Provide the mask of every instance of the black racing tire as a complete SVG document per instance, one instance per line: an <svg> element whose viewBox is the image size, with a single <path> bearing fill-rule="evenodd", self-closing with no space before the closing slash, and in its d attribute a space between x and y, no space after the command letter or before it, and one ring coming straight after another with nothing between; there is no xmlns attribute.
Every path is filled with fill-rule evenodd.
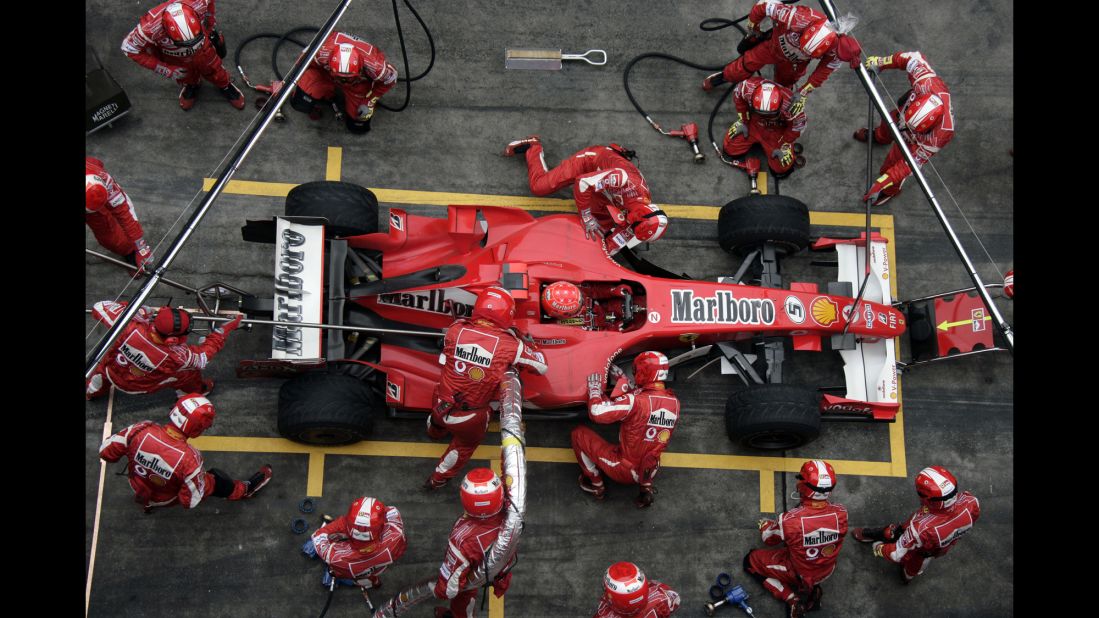
<svg viewBox="0 0 1099 618"><path fill-rule="evenodd" d="M326 228L328 236L341 237L353 236L378 232L378 202L376 196L369 190L356 184L333 181L317 181L299 185L290 190L286 197L285 208L285 216L325 217L329 222Z"/></svg>
<svg viewBox="0 0 1099 618"><path fill-rule="evenodd" d="M331 446L351 444L365 439L372 431L375 414L380 407L376 396L367 383L350 376L320 372L312 372L297 376L285 382L280 388L278 404L278 433L286 439L306 444Z"/></svg>
<svg viewBox="0 0 1099 618"><path fill-rule="evenodd" d="M765 242L771 242L781 254L792 255L809 245L810 231L808 208L803 202L787 196L775 195L750 195L731 201L721 208L718 220L718 237L721 248L742 258Z"/></svg>
<svg viewBox="0 0 1099 618"><path fill-rule="evenodd" d="M819 436L821 425L817 391L806 387L784 384L754 385L734 393L727 399L725 415L727 432L730 439L750 448L765 450L780 450L793 449L809 443Z"/></svg>

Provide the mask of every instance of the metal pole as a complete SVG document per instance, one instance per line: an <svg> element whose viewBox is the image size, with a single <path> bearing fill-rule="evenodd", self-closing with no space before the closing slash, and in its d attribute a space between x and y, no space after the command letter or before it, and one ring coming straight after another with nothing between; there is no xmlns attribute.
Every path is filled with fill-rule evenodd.
<svg viewBox="0 0 1099 618"><path fill-rule="evenodd" d="M122 267L132 272L136 267L123 261L99 252L87 248L85 253L101 259L106 262ZM162 277L160 281L171 287L184 291L198 295L199 290L181 283ZM151 276L143 270L142 274L146 276Z"/></svg>
<svg viewBox="0 0 1099 618"><path fill-rule="evenodd" d="M896 125L878 92L868 71L860 61L856 73L879 113L888 125L894 140L931 206L951 243L954 247L982 299L1004 337L1009 351L1013 352L1013 329L1004 318L985 288L984 284L947 219L922 172L908 148L899 129ZM832 0L819 0L822 7L834 23L837 18L837 14Z"/></svg>
<svg viewBox="0 0 1099 618"><path fill-rule="evenodd" d="M265 111L261 113L260 119L247 134L242 145L223 170L212 187L188 221L180 234L173 242L153 273L130 302L126 310L95 347L86 363L86 378L90 377L107 351L135 315L173 261L178 253L246 157L258 139L274 117L275 113L289 97L294 87L323 42L334 29L337 23L350 4L351 0L341 0L339 5L311 42L304 54L299 58L278 95L269 99Z"/></svg>
<svg viewBox="0 0 1099 618"><path fill-rule="evenodd" d="M263 325L325 329L360 332L403 335L434 337L439 338L445 337L445 333L434 331L419 331L351 326L335 325L319 323L292 322L256 319L242 319L241 323L247 325ZM210 316L198 314L192 314L192 320L197 321L222 322L230 322L236 317ZM91 309L85 309L86 313L91 313Z"/></svg>

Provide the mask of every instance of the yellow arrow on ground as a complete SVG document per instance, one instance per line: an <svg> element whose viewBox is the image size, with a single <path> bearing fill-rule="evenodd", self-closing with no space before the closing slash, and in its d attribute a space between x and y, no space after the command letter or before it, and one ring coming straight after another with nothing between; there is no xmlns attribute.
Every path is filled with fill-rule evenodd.
<svg viewBox="0 0 1099 618"><path fill-rule="evenodd" d="M972 324L973 319L964 320L955 322L950 322L944 321L938 325L938 329L945 332L949 329L954 327L963 325ZM986 315L982 319L986 321L990 321L990 316Z"/></svg>

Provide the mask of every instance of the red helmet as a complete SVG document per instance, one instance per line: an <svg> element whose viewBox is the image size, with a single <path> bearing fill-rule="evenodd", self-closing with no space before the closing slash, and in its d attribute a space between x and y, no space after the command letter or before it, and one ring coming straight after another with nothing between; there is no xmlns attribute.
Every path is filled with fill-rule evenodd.
<svg viewBox="0 0 1099 618"><path fill-rule="evenodd" d="M350 506L346 516L346 520L352 542L364 543L380 540L386 520L387 506L375 498L364 496L354 501Z"/></svg>
<svg viewBox="0 0 1099 618"><path fill-rule="evenodd" d="M105 204L108 198L108 193L105 184L98 177L93 174L86 174L86 211L91 212L97 208Z"/></svg>
<svg viewBox="0 0 1099 618"><path fill-rule="evenodd" d="M1013 269L1007 272L1005 276L1004 283L1003 291L1005 296L1010 299L1013 299Z"/></svg>
<svg viewBox="0 0 1099 618"><path fill-rule="evenodd" d="M464 510L470 516L476 518L487 518L497 514L502 510L504 502L504 489L500 478L490 468L475 468L466 474L460 488L460 495Z"/></svg>
<svg viewBox="0 0 1099 618"><path fill-rule="evenodd" d="M631 215L631 219L636 219L632 226L635 238L640 241L644 242L649 241L654 241L660 238L667 229L668 221L666 214L660 208L658 204L649 204L645 205L649 212L636 217Z"/></svg>
<svg viewBox="0 0 1099 618"><path fill-rule="evenodd" d="M354 45L347 43L340 43L332 52L327 63L329 71L337 81L347 82L359 79L363 64L360 52Z"/></svg>
<svg viewBox="0 0 1099 618"><path fill-rule="evenodd" d="M547 286L544 290L542 296L542 308L551 318L560 319L572 318L579 314L583 306L584 298L580 288L571 282L563 281L557 281Z"/></svg>
<svg viewBox="0 0 1099 618"><path fill-rule="evenodd" d="M922 470L915 479L916 490L920 497L921 505L930 511L936 511L948 509L954 505L957 497L957 480L949 471L940 466L931 466Z"/></svg>
<svg viewBox="0 0 1099 618"><path fill-rule="evenodd" d="M181 337L190 332L191 324L191 316L188 311L167 306L158 309L153 322L154 328L157 332L165 337Z"/></svg>
<svg viewBox="0 0 1099 618"><path fill-rule="evenodd" d="M837 44L838 36L826 18L822 16L812 23L802 32L799 43L801 50L811 58L820 58Z"/></svg>
<svg viewBox="0 0 1099 618"><path fill-rule="evenodd" d="M756 89L752 95L750 107L753 113L762 116L776 116L779 112L782 106L784 98L782 89L775 83L765 79Z"/></svg>
<svg viewBox="0 0 1099 618"><path fill-rule="evenodd" d="M633 364L634 372L634 382L639 387L664 380L668 378L669 363L668 359L663 353L656 351L646 351L636 357Z"/></svg>
<svg viewBox="0 0 1099 618"><path fill-rule="evenodd" d="M176 46L189 48L194 47L201 43L205 36L198 15L192 7L179 2L175 2L167 6L162 13L161 18L164 31Z"/></svg>
<svg viewBox="0 0 1099 618"><path fill-rule="evenodd" d="M199 436L212 425L216 415L214 407L206 397L200 394L192 393L181 397L171 409L169 417L172 424L187 438L194 438Z"/></svg>
<svg viewBox="0 0 1099 618"><path fill-rule="evenodd" d="M491 286L480 293L474 305L472 312L472 319L484 319L501 328L510 327L515 317L515 303L509 292L498 286Z"/></svg>
<svg viewBox="0 0 1099 618"><path fill-rule="evenodd" d="M610 566L606 572L604 579L604 597L619 614L631 615L637 612L644 606L649 587L649 583L644 573L634 564L630 562L619 562Z"/></svg>
<svg viewBox="0 0 1099 618"><path fill-rule="evenodd" d="M938 124L946 111L946 106L938 95L930 93L917 96L908 102L903 111L905 126L917 133L924 133L929 131Z"/></svg>
<svg viewBox="0 0 1099 618"><path fill-rule="evenodd" d="M830 492L834 489L837 478L832 465L824 460L810 460L803 464L797 477L797 490L803 503L810 501L820 501L827 500Z"/></svg>

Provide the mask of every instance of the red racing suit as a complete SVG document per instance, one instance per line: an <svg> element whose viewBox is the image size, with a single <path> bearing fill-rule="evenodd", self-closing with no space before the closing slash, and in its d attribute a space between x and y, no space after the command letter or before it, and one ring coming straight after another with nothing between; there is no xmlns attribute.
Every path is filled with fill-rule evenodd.
<svg viewBox="0 0 1099 618"><path fill-rule="evenodd" d="M649 585L648 594L643 605L639 607L637 611L628 615L617 612L605 598L601 601L592 618L666 618L676 611L681 603L679 594L666 585L658 581L652 580Z"/></svg>
<svg viewBox="0 0 1099 618"><path fill-rule="evenodd" d="M497 397L499 386L505 372L513 365L542 374L547 370L544 357L532 344L521 341L514 330L501 329L484 320L459 319L448 328L439 362L444 366L441 382L435 387L433 412L428 417L427 434L434 439L443 438L447 432L452 433L452 439L430 478L437 487L457 475L479 445L486 432L491 413L489 403Z"/></svg>
<svg viewBox="0 0 1099 618"><path fill-rule="evenodd" d="M679 419L680 409L679 401L672 391L650 384L640 389L631 389L625 377L620 377L610 398L597 392L588 402L590 418L597 423L607 424L621 421L618 445L613 445L605 440L589 427L580 424L571 433L571 444L582 473L596 485L602 482L600 471L616 482L650 487L659 467L660 455L666 448Z"/></svg>
<svg viewBox="0 0 1099 618"><path fill-rule="evenodd" d="M902 565L906 579L910 580L923 572L932 559L944 556L956 545L956 541L971 529L980 516L980 505L976 497L968 491L962 491L952 507L946 510L926 512L922 509L913 513L903 526L904 532L896 542L885 544L875 550L888 560Z"/></svg>
<svg viewBox="0 0 1099 618"><path fill-rule="evenodd" d="M215 0L174 0L190 6L196 13L207 36L194 48L179 47L168 35L162 24L162 13L173 1L161 3L146 13L135 28L127 35L122 44L122 51L138 64L165 77L172 78L181 86L197 86L203 77L221 90L230 84L230 77L224 68L211 39L211 32L216 27ZM176 73L182 69L183 74Z"/></svg>
<svg viewBox="0 0 1099 618"><path fill-rule="evenodd" d="M205 391L201 371L224 345L227 335L215 328L199 345L190 345L184 341L165 341L153 328L154 309L144 306L125 328L87 382L87 395L89 399L105 394L111 383L122 392L131 394L152 393L165 388L174 388L185 393L201 393ZM111 327L125 310L127 302L100 301L94 305L92 313L97 320Z"/></svg>
<svg viewBox="0 0 1099 618"><path fill-rule="evenodd" d="M777 0L758 0L749 13L749 22L759 25L764 18L771 18L774 27L769 39L760 43L724 67L723 76L726 82L738 82L747 79L766 65L775 65L774 81L785 87L793 88L795 84L806 72L810 59L799 47L800 34L810 25L826 15L814 9L798 5L785 5ZM834 46L821 57L807 82L813 88L818 88L824 83L832 72L843 64Z"/></svg>
<svg viewBox="0 0 1099 618"><path fill-rule="evenodd" d="M99 244L108 250L121 256L127 256L139 250L144 243L144 233L133 206L126 194L105 169L101 160L86 156L86 223L92 230ZM101 199L105 191L106 199Z"/></svg>
<svg viewBox="0 0 1099 618"><path fill-rule="evenodd" d="M373 113L377 100L395 85L398 77L395 67L386 61L384 53L377 47L355 36L334 31L326 40L319 50L299 81L298 87L312 99L325 101L333 99L338 88L343 94L345 110L348 118L367 120ZM359 81L352 84L337 83L328 69L328 62L334 50L342 43L351 44L360 52L364 60Z"/></svg>
<svg viewBox="0 0 1099 618"><path fill-rule="evenodd" d="M372 542L352 542L346 516L341 516L317 530L311 537L318 557L327 564L332 575L338 579L354 579L358 585L369 588L376 588L382 585L378 576L405 553L407 542L404 532L403 519L396 507L388 506L386 513L386 521L380 540Z"/></svg>
<svg viewBox="0 0 1099 618"><path fill-rule="evenodd" d="M474 518L464 514L458 519L449 535L447 551L434 588L435 598L442 600L450 599L450 610L455 618L473 618L476 614L478 588L463 591L479 569L483 567L485 556L498 536L507 514L506 506L496 515L483 519ZM499 598L510 584L511 575L510 569L515 563L514 559L501 571L507 574L493 581L494 593Z"/></svg>
<svg viewBox="0 0 1099 618"><path fill-rule="evenodd" d="M747 559L752 571L764 578L763 585L775 598L788 604L797 603L800 594L806 594L829 577L833 572L847 532L848 520L846 507L825 501L811 501L781 514L777 523L772 520L761 520L761 538L767 545L784 545L774 550L757 549L749 552Z"/></svg>
<svg viewBox="0 0 1099 618"><path fill-rule="evenodd" d="M795 106L791 103L792 91L782 86L778 87L782 94L784 102L777 116L771 117L752 115L750 106L753 94L764 80L759 77L751 77L737 84L733 93L733 101L741 119L732 125L724 138L723 149L725 153L734 156L746 153L753 143L759 143L767 156L770 169L777 174L790 170L794 163L792 146L805 128L807 119L802 106ZM748 132L746 136L736 132L737 124L741 122L747 122ZM786 153L781 157L776 157L771 153L780 149Z"/></svg>
<svg viewBox="0 0 1099 618"><path fill-rule="evenodd" d="M927 94L935 94L941 98L946 108L938 124L926 133L915 133L906 127L898 126L907 146L918 166L922 166L951 141L954 135L954 117L950 92L942 79L937 76L920 52L897 52L891 57L892 61L881 69L906 69L912 89L907 93L901 110L892 110L891 115L895 122L903 116L903 109L919 96ZM884 180L879 178L876 184L893 183L881 192L881 196L894 196L899 193L904 182L912 173L898 145L894 143L880 169L878 174L889 177ZM874 132L874 139L879 143L889 143L894 140L884 119Z"/></svg>

